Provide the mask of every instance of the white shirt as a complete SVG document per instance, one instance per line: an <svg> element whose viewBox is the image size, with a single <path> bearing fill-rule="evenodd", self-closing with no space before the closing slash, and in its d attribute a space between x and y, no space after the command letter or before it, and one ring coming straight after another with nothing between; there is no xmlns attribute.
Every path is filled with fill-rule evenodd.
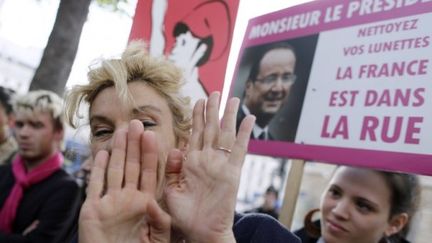
<svg viewBox="0 0 432 243"><path fill-rule="evenodd" d="M255 122L252 133L253 134L253 138L257 139L263 132L264 134L264 140L268 140L269 139L268 132L268 126L262 128L258 125ZM251 114L249 110L245 104L242 104L241 108L245 115L247 115Z"/></svg>

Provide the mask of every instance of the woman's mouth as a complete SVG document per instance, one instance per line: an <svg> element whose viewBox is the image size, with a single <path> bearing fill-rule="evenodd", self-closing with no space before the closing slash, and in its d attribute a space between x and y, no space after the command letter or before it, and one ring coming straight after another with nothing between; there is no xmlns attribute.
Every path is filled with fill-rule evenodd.
<svg viewBox="0 0 432 243"><path fill-rule="evenodd" d="M329 230L329 231L333 233L348 232L348 230L344 227L331 220L327 220L327 227Z"/></svg>

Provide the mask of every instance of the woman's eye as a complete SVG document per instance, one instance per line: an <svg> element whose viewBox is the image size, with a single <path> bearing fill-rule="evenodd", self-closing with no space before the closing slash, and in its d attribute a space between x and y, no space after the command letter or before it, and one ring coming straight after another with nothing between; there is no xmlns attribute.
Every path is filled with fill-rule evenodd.
<svg viewBox="0 0 432 243"><path fill-rule="evenodd" d="M111 134L111 131L107 129L99 129L101 130L97 130L93 132L93 136L96 137L101 137Z"/></svg>
<svg viewBox="0 0 432 243"><path fill-rule="evenodd" d="M149 128L157 125L155 122L151 121L142 121L142 122L144 126L144 128Z"/></svg>
<svg viewBox="0 0 432 243"><path fill-rule="evenodd" d="M341 196L341 192L338 190L334 188L330 188L328 191L329 195L334 198L339 197Z"/></svg>
<svg viewBox="0 0 432 243"><path fill-rule="evenodd" d="M357 203L357 208L358 208L360 212L364 213L368 213L374 211L373 207L369 205L369 204L365 202L360 201L358 202Z"/></svg>

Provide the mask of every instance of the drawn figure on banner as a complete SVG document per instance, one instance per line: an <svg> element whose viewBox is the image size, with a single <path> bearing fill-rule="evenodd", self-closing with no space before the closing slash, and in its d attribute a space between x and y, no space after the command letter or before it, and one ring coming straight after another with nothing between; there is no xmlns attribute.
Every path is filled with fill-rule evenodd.
<svg viewBox="0 0 432 243"><path fill-rule="evenodd" d="M294 72L296 63L296 55L293 47L289 44L285 42L270 44L262 51L258 54L257 58L252 61L252 65L246 82L242 104L237 117L238 124L248 114L252 114L256 116L256 121L251 138L263 140L273 140L276 138L269 132L269 124L275 115L279 112L290 93L292 86L296 80L296 76Z"/></svg>
<svg viewBox="0 0 432 243"><path fill-rule="evenodd" d="M203 80L203 75L201 75L200 68L220 58L228 52L231 36L232 23L227 3L221 0L199 1L193 8L186 11L184 15L180 18L175 19L178 15L173 18L170 13L176 10L172 5L177 4L173 1L163 0L153 0L151 11L151 22L150 53L154 56L160 56L164 54L172 61L181 68L184 74L185 83L182 92L190 96L193 102L201 98L206 98L208 94L213 89L211 84L206 85L206 83L213 82L223 82L223 80ZM170 47L169 38L174 38L175 43Z"/></svg>

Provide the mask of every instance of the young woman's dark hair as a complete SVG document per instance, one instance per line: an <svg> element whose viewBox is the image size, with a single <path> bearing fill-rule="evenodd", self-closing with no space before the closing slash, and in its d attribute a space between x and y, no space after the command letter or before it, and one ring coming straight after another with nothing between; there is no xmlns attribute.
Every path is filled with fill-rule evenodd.
<svg viewBox="0 0 432 243"><path fill-rule="evenodd" d="M399 240L406 237L410 229L411 220L415 213L418 209L420 201L420 186L418 176L410 174L399 173L395 173L382 171L376 171L384 177L390 189L391 193L391 205L389 217L402 213L406 213L409 217L408 222L403 229L394 235L390 236L391 242L402 242Z"/></svg>

